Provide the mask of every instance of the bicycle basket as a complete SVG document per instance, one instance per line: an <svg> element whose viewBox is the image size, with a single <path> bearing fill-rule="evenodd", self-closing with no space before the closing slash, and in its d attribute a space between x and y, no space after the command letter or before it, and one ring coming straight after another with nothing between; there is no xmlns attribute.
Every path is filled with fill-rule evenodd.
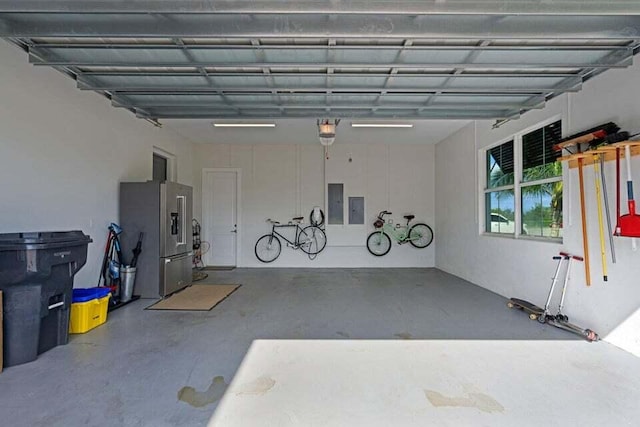
<svg viewBox="0 0 640 427"><path fill-rule="evenodd" d="M384 223L382 220L379 219L375 221L373 225L374 225L374 227L378 229L383 227Z"/></svg>

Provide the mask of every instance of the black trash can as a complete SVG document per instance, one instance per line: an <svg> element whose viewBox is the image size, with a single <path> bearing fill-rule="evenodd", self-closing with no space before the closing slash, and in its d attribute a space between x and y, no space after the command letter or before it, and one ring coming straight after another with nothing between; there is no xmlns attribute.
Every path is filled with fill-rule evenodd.
<svg viewBox="0 0 640 427"><path fill-rule="evenodd" d="M68 343L69 318L72 299L73 279L75 275L86 262L88 245L92 240L81 231L68 231L66 232L45 232L0 234L0 288L4 295L4 360L6 366L13 366L32 361L40 354L58 345L62 345Z"/></svg>

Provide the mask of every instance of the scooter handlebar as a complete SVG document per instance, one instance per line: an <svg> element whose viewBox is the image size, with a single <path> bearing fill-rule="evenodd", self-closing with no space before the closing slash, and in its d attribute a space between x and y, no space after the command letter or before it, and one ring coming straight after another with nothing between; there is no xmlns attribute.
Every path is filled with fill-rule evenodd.
<svg viewBox="0 0 640 427"><path fill-rule="evenodd" d="M575 260L580 261L584 261L584 258L580 256L574 255L572 255L568 253L564 252L560 252L560 255L566 257L570 257L574 259Z"/></svg>

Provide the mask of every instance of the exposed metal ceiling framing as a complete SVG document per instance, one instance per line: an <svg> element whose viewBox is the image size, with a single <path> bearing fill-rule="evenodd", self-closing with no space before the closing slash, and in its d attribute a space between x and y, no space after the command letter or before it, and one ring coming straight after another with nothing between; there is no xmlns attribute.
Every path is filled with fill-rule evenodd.
<svg viewBox="0 0 640 427"><path fill-rule="evenodd" d="M547 100L562 93L579 90L584 81L608 69L628 67L640 46L640 2L633 0L605 2L587 0L533 1L364 1L276 0L196 1L60 1L0 0L0 35L27 50L31 64L54 67L76 79L79 89L96 91L110 98L115 107L127 108L142 118L154 120L165 118L227 118L342 117L392 119L511 119L530 109L543 107Z"/></svg>

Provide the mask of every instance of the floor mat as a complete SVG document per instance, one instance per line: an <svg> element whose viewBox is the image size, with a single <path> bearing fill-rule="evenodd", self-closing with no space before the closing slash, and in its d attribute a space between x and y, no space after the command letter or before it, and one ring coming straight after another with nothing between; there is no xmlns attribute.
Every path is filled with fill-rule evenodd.
<svg viewBox="0 0 640 427"><path fill-rule="evenodd" d="M201 269L201 270L208 271L232 271L236 269L236 266L206 266Z"/></svg>
<svg viewBox="0 0 640 427"><path fill-rule="evenodd" d="M231 285L192 285L148 307L149 310L172 310L195 311L209 311L226 298L238 289L242 285L235 284Z"/></svg>

